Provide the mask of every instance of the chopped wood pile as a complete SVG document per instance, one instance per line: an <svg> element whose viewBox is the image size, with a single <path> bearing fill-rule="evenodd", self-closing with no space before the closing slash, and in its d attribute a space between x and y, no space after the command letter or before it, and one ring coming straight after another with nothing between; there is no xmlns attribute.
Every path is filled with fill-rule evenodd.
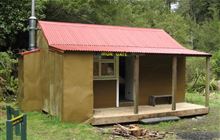
<svg viewBox="0 0 220 140"><path fill-rule="evenodd" d="M146 139L151 140L164 139L167 133L168 134L172 134L172 132L162 132L154 131L150 131L144 128L140 128L138 125L134 125L130 124L132 125L123 126L119 124L118 124L114 126L112 130L112 134L115 135L121 136L129 138L131 138Z"/></svg>

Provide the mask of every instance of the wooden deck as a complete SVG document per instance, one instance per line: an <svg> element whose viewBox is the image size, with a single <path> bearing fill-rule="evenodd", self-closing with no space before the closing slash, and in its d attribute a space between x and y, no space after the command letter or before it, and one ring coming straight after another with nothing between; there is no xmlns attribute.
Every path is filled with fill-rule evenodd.
<svg viewBox="0 0 220 140"><path fill-rule="evenodd" d="M132 106L127 107L111 108L106 108L94 109L94 114L93 118L92 125L114 124L115 123L135 122L136 122L141 119L146 118L158 117L167 116L180 116L178 117L190 116L206 114L208 113L208 108L204 106L188 103L177 103L176 106L176 110L174 111L171 110L171 105L156 105L155 107L151 106L139 106L139 112L138 114L134 114L134 107Z"/></svg>

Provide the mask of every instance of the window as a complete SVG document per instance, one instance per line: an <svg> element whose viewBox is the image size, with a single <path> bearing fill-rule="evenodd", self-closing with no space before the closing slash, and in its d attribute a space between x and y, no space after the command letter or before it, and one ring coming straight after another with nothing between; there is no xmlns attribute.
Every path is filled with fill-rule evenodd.
<svg viewBox="0 0 220 140"><path fill-rule="evenodd" d="M116 58L113 56L96 56L95 54L94 59L94 79L99 80L117 79L116 78Z"/></svg>

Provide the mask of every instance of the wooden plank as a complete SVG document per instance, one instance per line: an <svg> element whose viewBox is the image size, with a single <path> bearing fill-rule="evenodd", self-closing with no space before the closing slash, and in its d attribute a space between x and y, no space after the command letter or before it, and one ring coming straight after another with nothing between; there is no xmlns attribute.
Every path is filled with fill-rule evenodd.
<svg viewBox="0 0 220 140"><path fill-rule="evenodd" d="M177 56L174 56L172 60L172 110L176 110L176 105L175 98L177 90Z"/></svg>
<svg viewBox="0 0 220 140"><path fill-rule="evenodd" d="M206 57L206 82L205 86L206 84L205 93L205 106L208 107L209 105L209 95L210 91L209 91L210 77L210 57Z"/></svg>
<svg viewBox="0 0 220 140"><path fill-rule="evenodd" d="M134 58L134 67L133 82L133 90L134 106L134 114L138 114L138 110L139 98L139 57L137 54Z"/></svg>
<svg viewBox="0 0 220 140"><path fill-rule="evenodd" d="M116 123L135 122L139 121L140 119L147 118L159 117L170 116L177 116L181 117L186 116L190 116L206 114L208 113L208 108L204 106L187 103L177 103L178 110L173 111L171 110L170 109L170 105L159 105L155 107L147 106L140 106L139 109L139 114L134 114L133 111L133 107L129 107L111 108L99 109L95 109L94 117L92 123L94 125L112 124Z"/></svg>

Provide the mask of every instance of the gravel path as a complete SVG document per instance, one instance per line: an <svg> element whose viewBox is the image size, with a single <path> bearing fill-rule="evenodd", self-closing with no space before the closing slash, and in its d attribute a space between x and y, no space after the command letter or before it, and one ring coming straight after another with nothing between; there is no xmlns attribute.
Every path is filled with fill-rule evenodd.
<svg viewBox="0 0 220 140"><path fill-rule="evenodd" d="M213 140L213 139L215 140L220 139L220 132L201 132L197 131L199 132L182 132L177 134L178 137L184 140Z"/></svg>

